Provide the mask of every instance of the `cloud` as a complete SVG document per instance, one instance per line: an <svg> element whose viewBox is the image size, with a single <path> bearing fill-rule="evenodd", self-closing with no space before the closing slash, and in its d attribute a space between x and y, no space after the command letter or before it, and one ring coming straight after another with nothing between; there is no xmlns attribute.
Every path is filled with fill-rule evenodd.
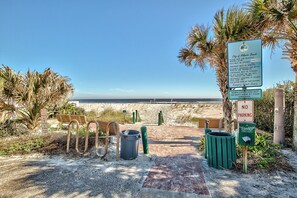
<svg viewBox="0 0 297 198"><path fill-rule="evenodd" d="M132 89L127 89L117 88L113 88L115 89L110 89L110 91L117 92L128 93L132 93L136 91Z"/></svg>

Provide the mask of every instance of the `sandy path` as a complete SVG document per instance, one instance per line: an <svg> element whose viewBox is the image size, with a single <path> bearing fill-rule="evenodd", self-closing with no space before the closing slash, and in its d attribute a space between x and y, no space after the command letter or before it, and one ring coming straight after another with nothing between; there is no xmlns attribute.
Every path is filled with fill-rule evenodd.
<svg viewBox="0 0 297 198"><path fill-rule="evenodd" d="M209 195L208 189L205 183L203 172L198 159L196 150L198 145L197 142L198 138L202 136L204 130L191 127L178 126L180 127L164 126L147 126L147 130L149 141L149 153L157 156L154 159L156 165L150 170L146 179L144 182L143 187L169 191L191 193L197 195ZM122 127L122 129L137 129L141 126L130 125Z"/></svg>

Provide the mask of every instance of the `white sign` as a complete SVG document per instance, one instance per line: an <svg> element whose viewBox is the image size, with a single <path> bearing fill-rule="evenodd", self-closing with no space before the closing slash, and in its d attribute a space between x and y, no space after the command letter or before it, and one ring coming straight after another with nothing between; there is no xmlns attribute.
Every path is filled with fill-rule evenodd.
<svg viewBox="0 0 297 198"><path fill-rule="evenodd" d="M237 121L240 122L253 122L254 120L254 102L251 100L246 100L242 101L237 101Z"/></svg>
<svg viewBox="0 0 297 198"><path fill-rule="evenodd" d="M47 133L48 131L48 125L47 120L48 114L47 116L48 112L47 109L41 109L40 113L41 115L41 125L42 131L43 133Z"/></svg>

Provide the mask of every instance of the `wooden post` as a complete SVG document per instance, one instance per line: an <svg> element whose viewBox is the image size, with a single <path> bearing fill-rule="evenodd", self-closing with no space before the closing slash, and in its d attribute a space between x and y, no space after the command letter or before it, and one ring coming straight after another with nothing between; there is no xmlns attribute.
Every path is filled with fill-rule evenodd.
<svg viewBox="0 0 297 198"><path fill-rule="evenodd" d="M247 162L248 164L247 159L247 146L242 146L243 161L243 172L246 173L247 173Z"/></svg>
<svg viewBox="0 0 297 198"><path fill-rule="evenodd" d="M275 92L275 101L274 120L274 133L273 142L277 144L283 144L285 143L285 139L284 120L284 93L283 89L276 89Z"/></svg>
<svg viewBox="0 0 297 198"><path fill-rule="evenodd" d="M48 131L48 125L47 121L48 113L47 109L41 109L40 113L41 117L41 125L42 133L47 133Z"/></svg>
<svg viewBox="0 0 297 198"><path fill-rule="evenodd" d="M209 124L210 122L207 118L205 121L205 128L209 128Z"/></svg>
<svg viewBox="0 0 297 198"><path fill-rule="evenodd" d="M297 70L293 71L295 72L295 83L294 98L295 98L294 103L294 115L293 130L293 147L295 150L296 152L297 148Z"/></svg>

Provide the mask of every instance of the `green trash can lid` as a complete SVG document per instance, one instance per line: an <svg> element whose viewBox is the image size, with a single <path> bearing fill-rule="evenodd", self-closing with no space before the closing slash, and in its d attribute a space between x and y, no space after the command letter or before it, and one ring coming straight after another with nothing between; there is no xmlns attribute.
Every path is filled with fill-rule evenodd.
<svg viewBox="0 0 297 198"><path fill-rule="evenodd" d="M221 136L219 137L223 136L225 137L228 136L232 136L232 134L225 132L211 132L207 133L207 135L214 136Z"/></svg>

